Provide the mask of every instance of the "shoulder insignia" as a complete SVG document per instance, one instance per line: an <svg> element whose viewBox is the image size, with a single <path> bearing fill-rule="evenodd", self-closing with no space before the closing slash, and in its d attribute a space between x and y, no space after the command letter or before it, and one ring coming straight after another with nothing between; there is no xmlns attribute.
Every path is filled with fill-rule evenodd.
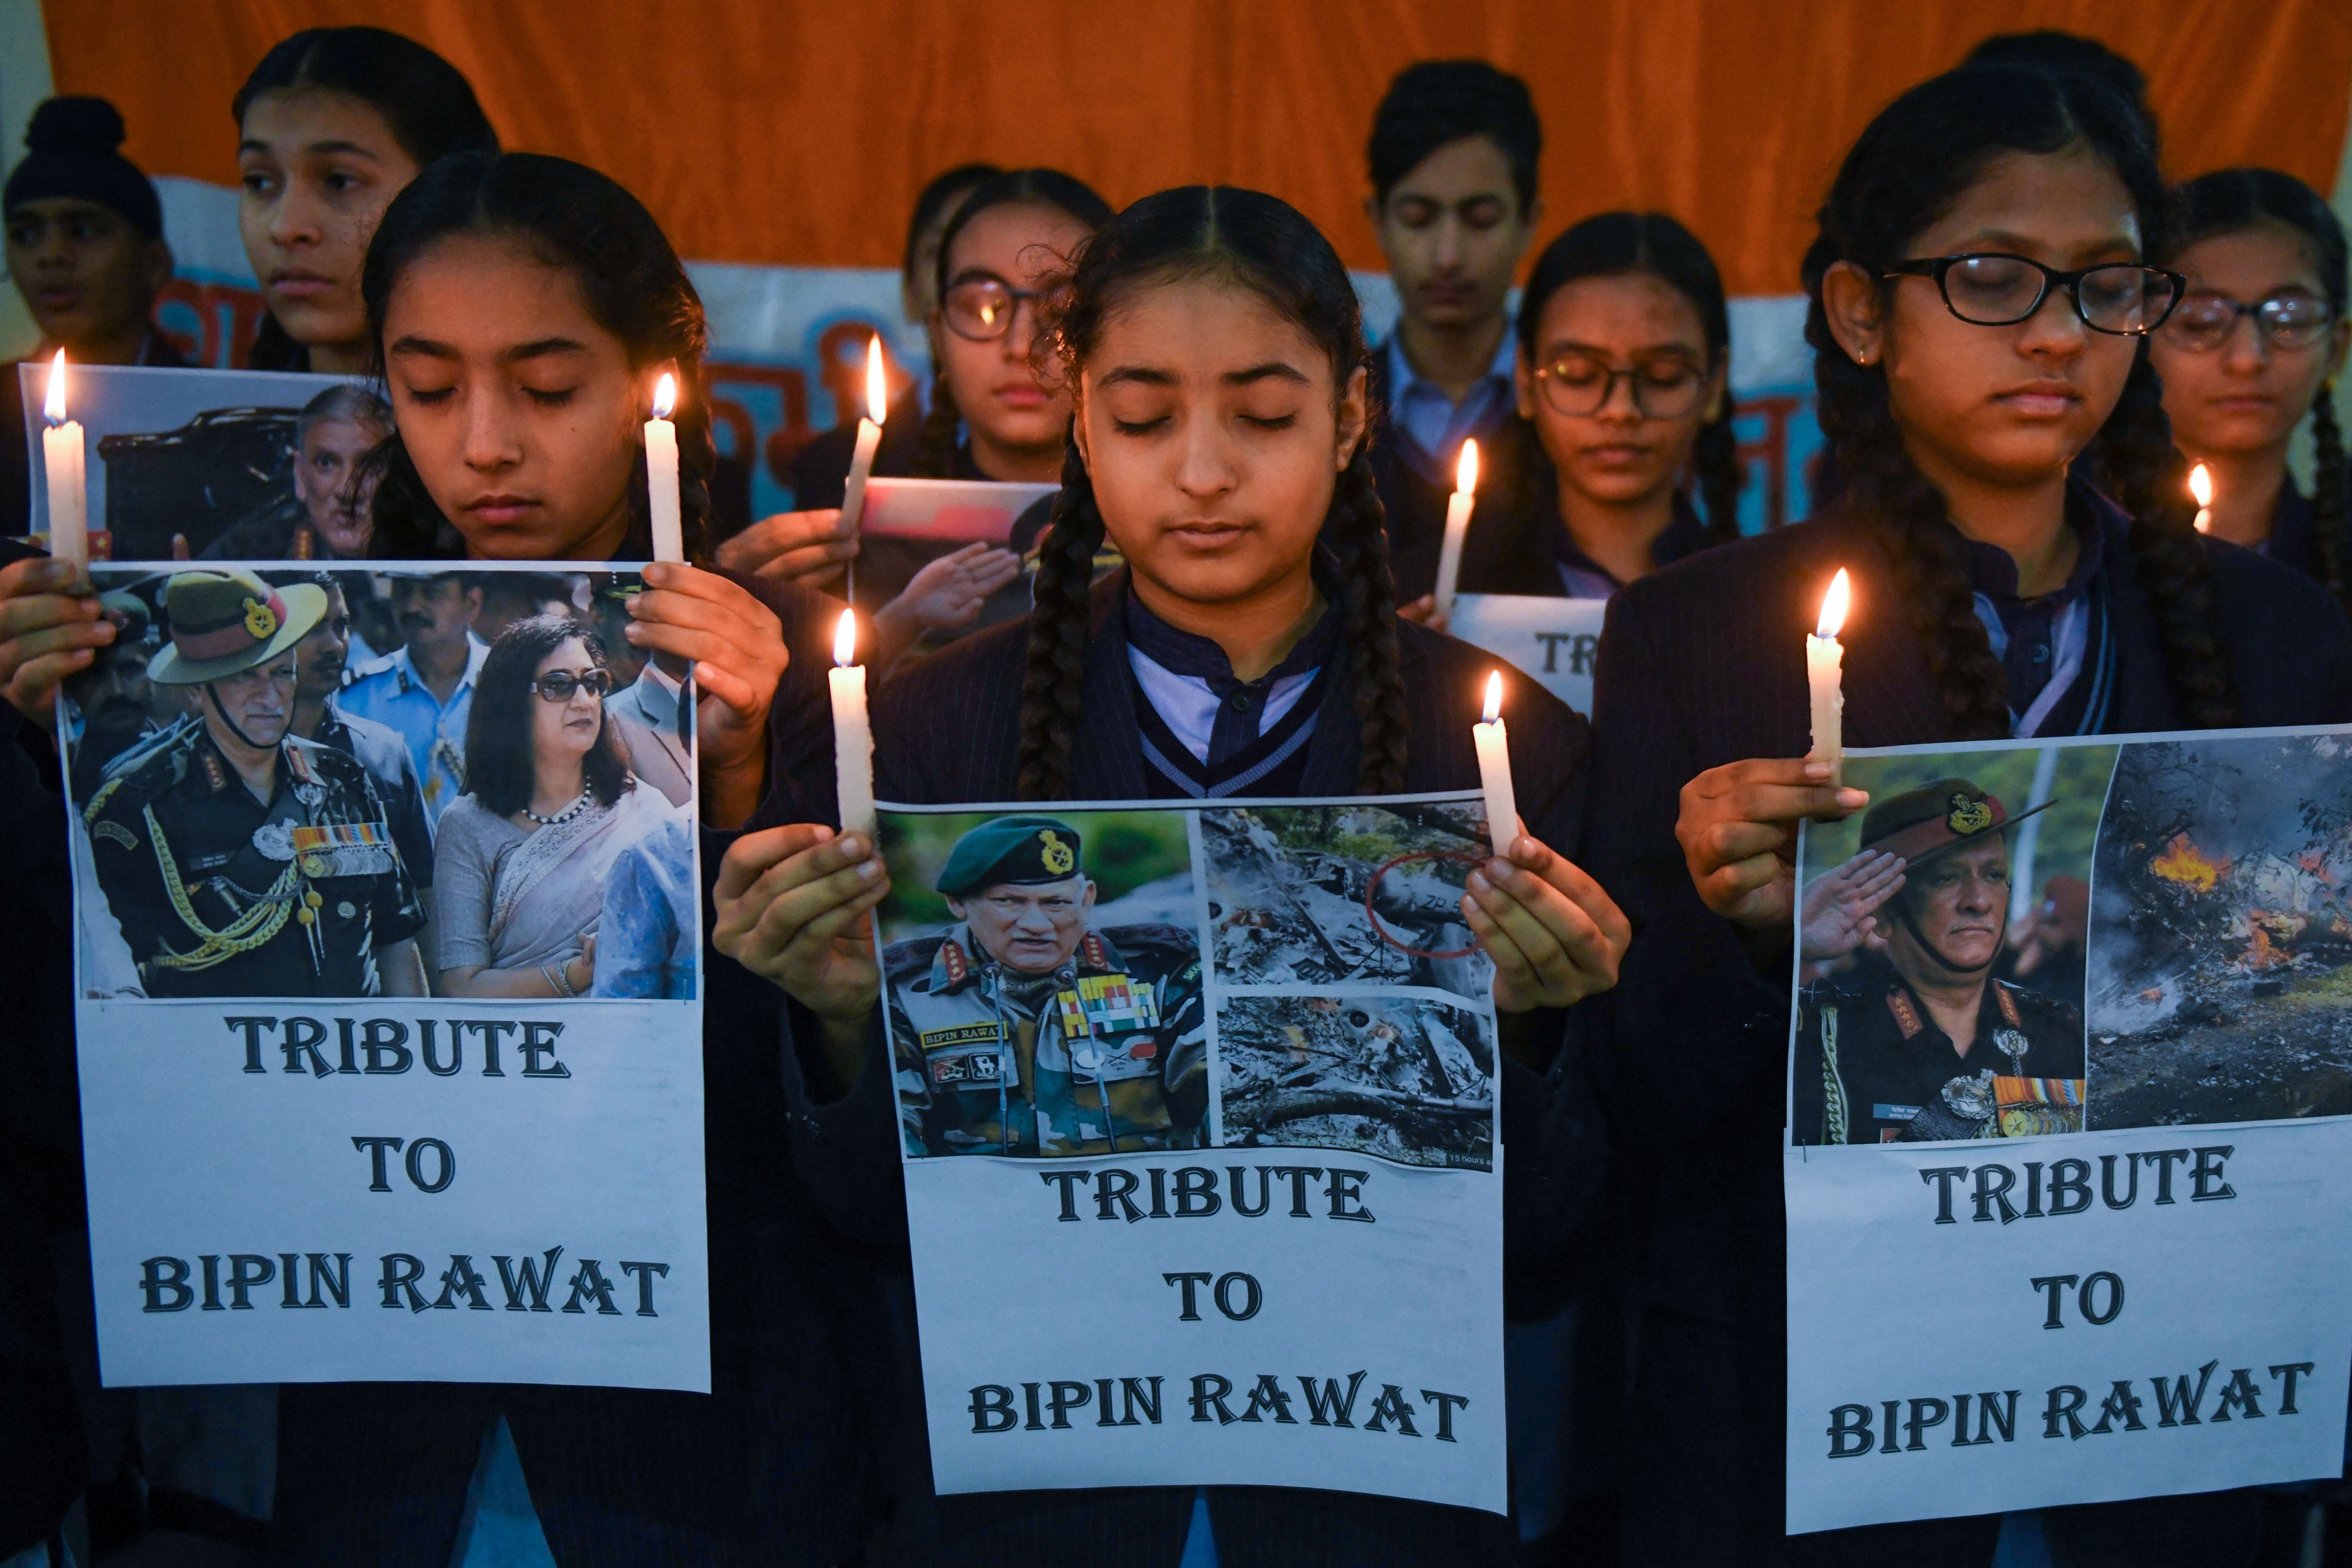
<svg viewBox="0 0 2352 1568"><path fill-rule="evenodd" d="M1925 1026L1916 1007L1908 994L1903 989L1889 989L1886 995L1887 1005L1906 1040L1914 1037L1922 1032Z"/></svg>
<svg viewBox="0 0 2352 1568"><path fill-rule="evenodd" d="M970 962L960 945L951 939L944 939L936 956L937 962L944 966L950 985L961 984L970 975Z"/></svg>
<svg viewBox="0 0 2352 1568"><path fill-rule="evenodd" d="M225 791L230 786L227 773L216 752L209 745L196 749L195 759L202 768L207 793L216 795Z"/></svg>
<svg viewBox="0 0 2352 1568"><path fill-rule="evenodd" d="M90 837L95 841L112 842L126 849L136 849L139 842L136 836L121 825L110 820L100 820L91 825L89 828Z"/></svg>
<svg viewBox="0 0 2352 1568"><path fill-rule="evenodd" d="M1079 950L1081 961L1086 966L1099 970L1108 970L1114 967L1107 945L1097 933L1089 931L1082 940Z"/></svg>
<svg viewBox="0 0 2352 1568"><path fill-rule="evenodd" d="M307 783L317 783L317 773L308 754L309 746L289 741L284 750L291 772L298 780Z"/></svg>
<svg viewBox="0 0 2352 1568"><path fill-rule="evenodd" d="M2012 1027L2021 1027L2021 1020L2014 992L2015 988L2004 983L1995 982L1993 988L1999 1008L2006 1023Z"/></svg>

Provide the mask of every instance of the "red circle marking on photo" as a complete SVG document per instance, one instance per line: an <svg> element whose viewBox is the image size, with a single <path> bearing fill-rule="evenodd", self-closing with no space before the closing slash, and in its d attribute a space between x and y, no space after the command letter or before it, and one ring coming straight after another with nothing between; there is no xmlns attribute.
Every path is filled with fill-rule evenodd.
<svg viewBox="0 0 2352 1568"><path fill-rule="evenodd" d="M1368 882L1363 906L1373 934L1384 944L1413 957L1433 960L1446 960L1466 957L1478 951L1475 943L1458 950L1431 950L1413 947L1391 936L1374 909L1373 899L1381 879L1392 869L1406 863L1419 861L1456 861L1475 868L1485 863L1486 858L1457 851L1423 850L1409 852L1393 857L1375 869Z"/></svg>

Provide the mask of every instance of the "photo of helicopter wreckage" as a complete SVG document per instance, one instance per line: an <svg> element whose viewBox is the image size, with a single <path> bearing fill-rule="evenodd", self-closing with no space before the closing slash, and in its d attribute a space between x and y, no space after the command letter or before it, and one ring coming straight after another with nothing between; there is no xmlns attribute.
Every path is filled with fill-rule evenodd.
<svg viewBox="0 0 2352 1568"><path fill-rule="evenodd" d="M2278 1120L2352 1113L2352 737L2303 735L2160 742L2123 747L2100 826L2088 934L2088 1125L2095 1129Z"/></svg>

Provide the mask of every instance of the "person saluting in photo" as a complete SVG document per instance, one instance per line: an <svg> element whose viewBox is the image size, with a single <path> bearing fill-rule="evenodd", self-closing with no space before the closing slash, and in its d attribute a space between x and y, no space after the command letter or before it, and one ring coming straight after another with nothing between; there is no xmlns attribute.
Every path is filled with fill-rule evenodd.
<svg viewBox="0 0 2352 1568"><path fill-rule="evenodd" d="M2352 719L2352 629L2324 590L2274 562L2195 532L2147 342L2179 297L2180 279L2148 263L2168 251L2170 205L2145 123L2133 105L2095 77L1987 63L1916 86L1880 113L1843 160L1803 265L1822 424L1847 489L1822 517L1691 558L1624 587L1610 602L1596 683L1597 764L1587 856L1638 930L1605 1014L1612 1104L1644 1107L1642 1148L1621 1150L1625 1179L1649 1207L1622 1546L1629 1560L1656 1564L1990 1557L1997 1519L1942 1521L1785 1538L1786 1235L1780 1184L1798 825L1869 804L1808 752L1804 642L1836 571L1851 573L1853 608L1843 634L1845 744L1870 747L2002 738L2328 723ZM2076 1564L2219 1561L2253 1522L2210 1498L2052 1510L2051 1531ZM2096 440L2105 490L2073 470Z"/></svg>
<svg viewBox="0 0 2352 1568"><path fill-rule="evenodd" d="M1160 192L1125 209L1080 250L1054 322L1075 409L1070 444L1028 619L964 638L881 689L874 707L877 795L911 804L1358 795L1471 790L1479 781L1471 732L1495 659L1398 616L1381 506L1363 441L1372 416L1358 302L1339 256L1305 217L1279 199L1244 189L1196 186ZM907 1225L895 1104L868 917L890 884L869 837L805 825L744 836L726 855L716 890L715 944L788 993L784 1063L795 1163L835 1229L873 1245L899 1246ZM961 1563L1169 1563L1188 1548L1298 1564L1441 1561L1509 1550L1502 1518L1391 1498L1299 1489L1173 1488L1016 1492L937 1500L938 1523ZM1584 721L1531 682L1503 671L1523 831L1469 877L1464 916L1495 963L1497 1010L1540 1014L1529 1034L1573 1041L1560 1010L1611 984L1627 929L1610 896L1552 846L1572 842L1583 803ZM1560 1048L1548 1085L1525 1078L1504 1096L1505 1142L1527 1152L1507 1168L1533 1184L1505 1194L1507 1259L1513 1226L1566 1235L1580 1216L1597 1157L1580 1049ZM1108 538L1129 564L1094 584L1095 556Z"/></svg>
<svg viewBox="0 0 2352 1568"><path fill-rule="evenodd" d="M103 784L84 809L97 878L151 996L355 996L426 994L415 939L425 915L366 770L346 752L292 737L298 646L327 611L325 593L308 584L274 590L248 572L180 574L164 590L171 640L150 665L150 679L160 685L196 688L202 720L131 770Z"/></svg>
<svg viewBox="0 0 2352 1568"><path fill-rule="evenodd" d="M1200 957L1192 932L1162 923L1090 929L1097 887L1082 868L1082 836L1062 818L1019 813L967 832L951 849L935 885L960 923L949 931L891 944L882 955L890 987L890 1032L909 1154L989 1153L1056 1157L1193 1146L1206 1113L1207 1061Z"/></svg>
<svg viewBox="0 0 2352 1568"><path fill-rule="evenodd" d="M2000 801L1963 778L1946 778L1879 802L1864 816L1858 855L1807 885L1802 915L1802 957L1813 964L1855 956L1855 967L1804 987L1795 1081L1795 1142L1805 1143L1914 1142L2082 1131L2085 1049L2081 1006L1993 977L2007 931L2011 819Z"/></svg>

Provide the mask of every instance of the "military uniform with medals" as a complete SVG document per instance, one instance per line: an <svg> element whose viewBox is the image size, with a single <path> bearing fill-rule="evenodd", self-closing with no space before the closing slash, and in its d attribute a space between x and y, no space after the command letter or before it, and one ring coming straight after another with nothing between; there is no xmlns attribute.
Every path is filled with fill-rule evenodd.
<svg viewBox="0 0 2352 1568"><path fill-rule="evenodd" d="M946 933L894 944L883 952L894 1067L908 1152L917 1156L971 1153L1063 1157L1195 1146L1202 1136L1207 1089L1204 1008L1196 938L1185 928L1151 922L1087 931L1070 958L1049 974L1024 974L992 959L965 923ZM1046 884L1076 876L1079 835L1058 819L1026 816L1000 818L960 840L940 879L940 890L958 899L998 884Z"/></svg>
<svg viewBox="0 0 2352 1568"><path fill-rule="evenodd" d="M1987 976L1974 1038L1964 1057L1895 967L1884 955L1865 952L1853 968L1801 988L1793 1086L1793 1141L1801 1144L1885 1142L2025 1136L2083 1131L2086 1055L2080 1007L2048 994ZM2013 826L1999 800L1962 780L1944 780L1874 805L1863 825L1863 848L1901 854L1913 872L1958 847Z"/></svg>
<svg viewBox="0 0 2352 1568"><path fill-rule="evenodd" d="M382 992L373 950L412 938L424 925L423 910L373 781L351 754L288 735L278 742L275 787L267 804L257 799L199 721L100 786L83 809L97 879L151 996L361 996ZM171 584L173 643L158 654L150 677L163 684L200 685L267 663L300 640L324 611L324 595L312 586L273 591L247 573L183 574ZM199 618L225 583L243 606L234 629ZM192 578L205 580L204 592L184 590Z"/></svg>

